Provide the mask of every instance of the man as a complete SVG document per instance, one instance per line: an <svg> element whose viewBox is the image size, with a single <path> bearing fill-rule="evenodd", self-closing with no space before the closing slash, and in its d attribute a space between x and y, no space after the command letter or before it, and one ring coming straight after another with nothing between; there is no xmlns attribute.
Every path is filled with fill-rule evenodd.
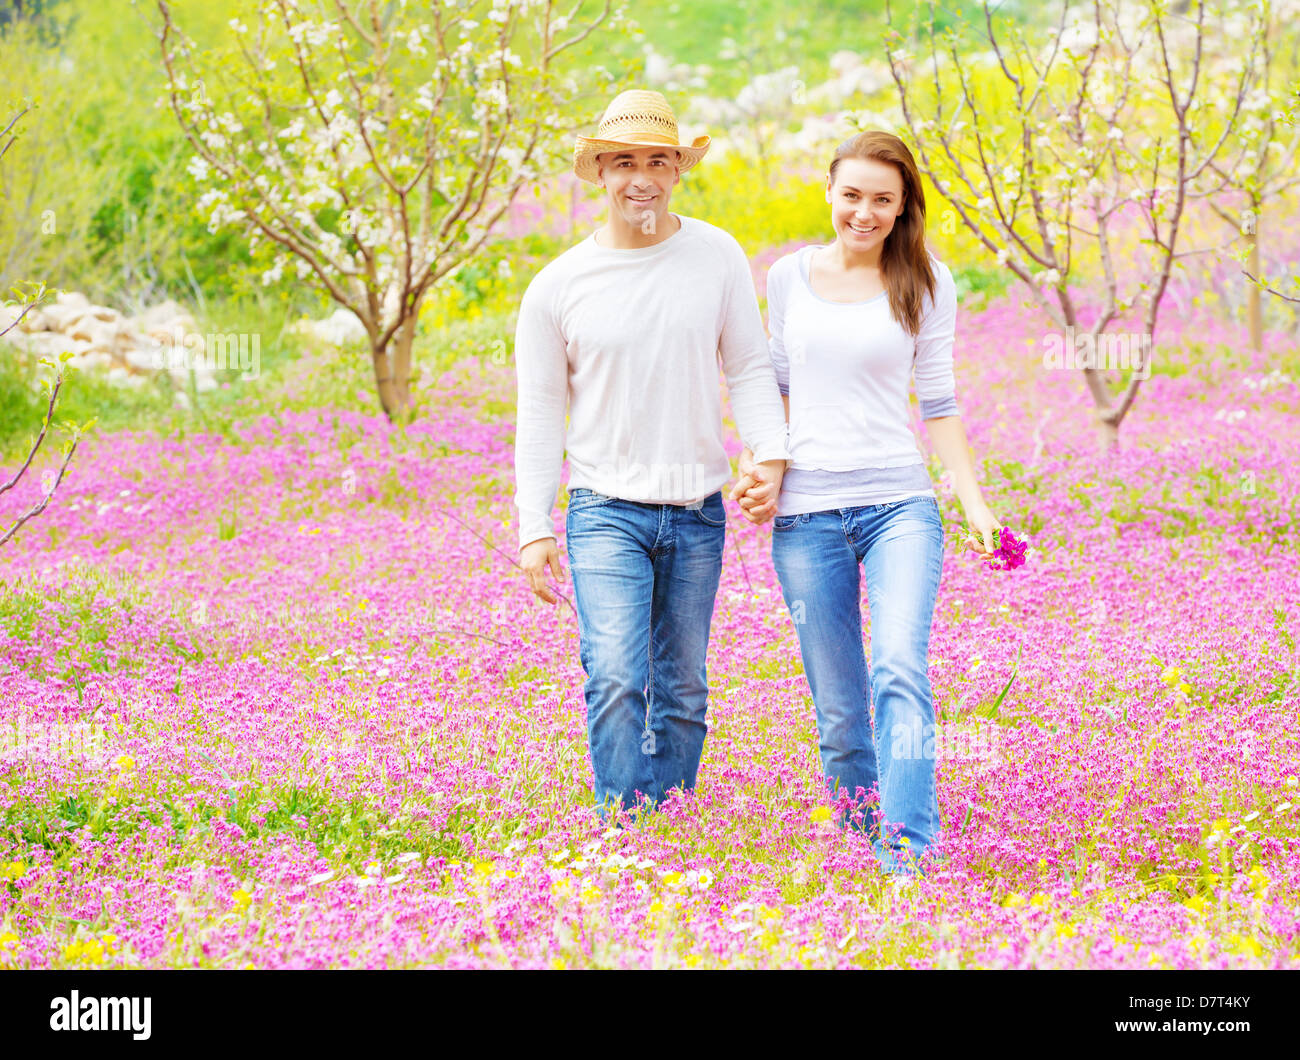
<svg viewBox="0 0 1300 1060"><path fill-rule="evenodd" d="M658 92L628 91L606 109L595 138L577 138L573 172L605 189L609 217L602 228L542 268L521 302L516 341L518 404L515 463L522 567L532 591L545 603L557 602L545 575L563 579L552 518L566 448L570 467L566 538L574 584L596 805L602 819L636 806L639 793L656 805L671 788L693 789L706 733L706 651L724 544L725 516L720 488L732 475L723 444L718 369L721 364L739 431L754 454L756 479L766 501L778 494L786 459L786 422L746 259L735 238L710 224L668 212L671 190L708 150L708 136L681 145L673 112Z"/></svg>

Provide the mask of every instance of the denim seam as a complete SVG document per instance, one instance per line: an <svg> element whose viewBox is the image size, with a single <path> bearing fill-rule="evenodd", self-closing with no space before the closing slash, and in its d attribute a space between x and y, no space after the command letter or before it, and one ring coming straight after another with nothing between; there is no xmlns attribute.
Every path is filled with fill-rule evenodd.
<svg viewBox="0 0 1300 1060"><path fill-rule="evenodd" d="M695 512L699 519L707 526L714 529L721 528L725 528L727 524L727 517L724 505L722 518L720 522L715 522L704 514L704 504L710 497L705 497L700 503L698 507L694 507L686 509Z"/></svg>
<svg viewBox="0 0 1300 1060"><path fill-rule="evenodd" d="M653 589L652 585L650 614L648 618L647 635L647 669L646 710L643 722L642 739L643 746L646 734L652 732L652 713L654 673L654 645L653 622L654 618ZM648 793L653 798L659 796L657 792ZM654 752L658 752L657 745Z"/></svg>

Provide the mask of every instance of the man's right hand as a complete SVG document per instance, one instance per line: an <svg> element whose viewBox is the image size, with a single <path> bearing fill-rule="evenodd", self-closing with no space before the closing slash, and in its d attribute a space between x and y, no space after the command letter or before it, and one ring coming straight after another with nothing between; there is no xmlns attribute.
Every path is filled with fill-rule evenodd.
<svg viewBox="0 0 1300 1060"><path fill-rule="evenodd" d="M751 452L747 446L740 455L740 478L731 490L730 497L738 502L746 519L753 524L760 525L775 516L783 475L788 463L784 460L767 461L759 465L753 461Z"/></svg>
<svg viewBox="0 0 1300 1060"><path fill-rule="evenodd" d="M546 583L546 572L548 567L557 581L562 581L564 577L560 562L556 539L551 536L531 542L522 548L520 554L520 564L532 590L541 600L554 605L559 599Z"/></svg>

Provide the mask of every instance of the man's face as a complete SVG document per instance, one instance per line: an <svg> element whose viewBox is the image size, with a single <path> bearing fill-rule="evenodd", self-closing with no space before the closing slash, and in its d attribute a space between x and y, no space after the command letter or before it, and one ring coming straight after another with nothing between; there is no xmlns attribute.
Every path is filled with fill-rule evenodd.
<svg viewBox="0 0 1300 1060"><path fill-rule="evenodd" d="M648 234L652 234L667 220L669 199L673 188L679 180L678 155L671 147L631 147L623 151L599 154L596 159L612 213L620 216L630 225L638 227Z"/></svg>

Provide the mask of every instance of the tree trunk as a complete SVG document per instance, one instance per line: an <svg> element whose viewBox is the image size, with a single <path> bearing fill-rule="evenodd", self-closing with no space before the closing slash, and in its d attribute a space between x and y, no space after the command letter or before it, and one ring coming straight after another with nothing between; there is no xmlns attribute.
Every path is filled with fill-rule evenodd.
<svg viewBox="0 0 1300 1060"><path fill-rule="evenodd" d="M1118 450L1119 444L1119 425L1099 414L1097 418L1098 437L1102 451L1108 453Z"/></svg>
<svg viewBox="0 0 1300 1060"><path fill-rule="evenodd" d="M1101 451L1108 452L1117 449L1120 423L1117 407L1101 372L1095 368L1084 368L1085 383L1093 401L1093 409Z"/></svg>
<svg viewBox="0 0 1300 1060"><path fill-rule="evenodd" d="M1257 352L1262 351L1262 291L1259 283L1250 281L1247 285L1247 316L1252 349ZM1260 278L1259 223L1259 214L1257 208L1252 229L1248 237L1250 249L1249 258L1249 273L1256 278Z"/></svg>
<svg viewBox="0 0 1300 1060"><path fill-rule="evenodd" d="M394 378L393 361L390 342L388 346L381 348L371 348L375 374L377 393L384 413L390 423L401 417L403 409Z"/></svg>
<svg viewBox="0 0 1300 1060"><path fill-rule="evenodd" d="M384 413L390 422L408 422L412 410L410 395L410 376L413 342L418 314L418 305L404 319L387 345L382 348L371 348L378 394Z"/></svg>
<svg viewBox="0 0 1300 1060"><path fill-rule="evenodd" d="M394 374L394 384L396 397L404 417L411 413L410 381L413 343L418 317L418 302L403 320L394 337L394 347L391 357Z"/></svg>

